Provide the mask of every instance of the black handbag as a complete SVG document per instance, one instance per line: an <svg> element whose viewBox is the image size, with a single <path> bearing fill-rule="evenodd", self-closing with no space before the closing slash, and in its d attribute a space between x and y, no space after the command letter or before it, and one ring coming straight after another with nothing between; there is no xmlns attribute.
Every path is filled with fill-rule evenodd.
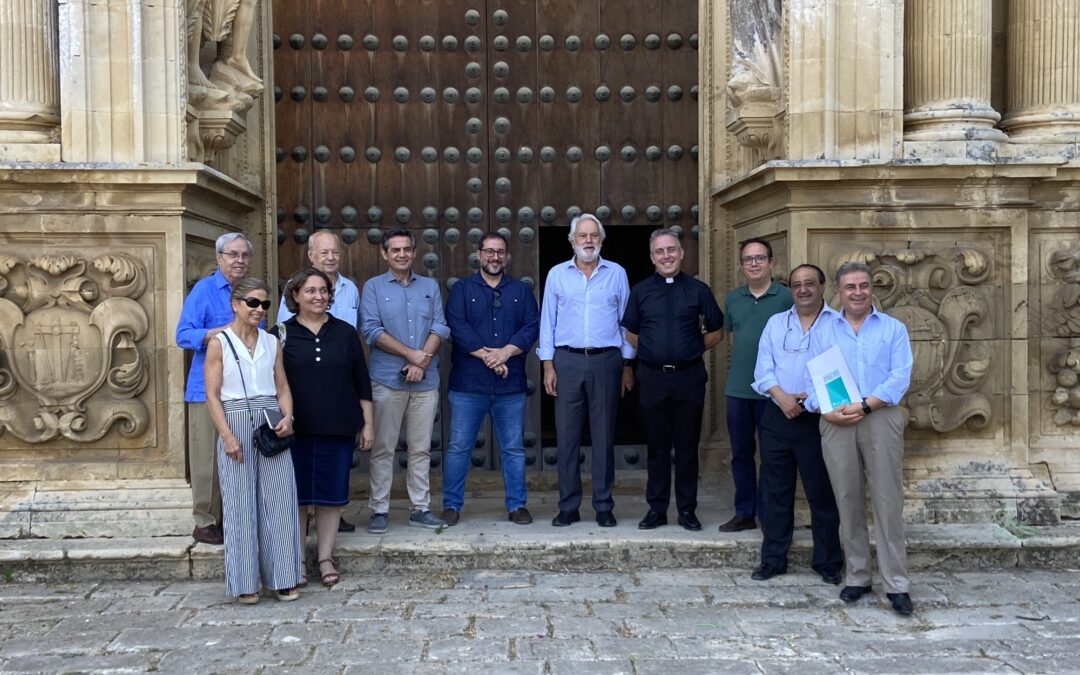
<svg viewBox="0 0 1080 675"><path fill-rule="evenodd" d="M277 436L273 428L266 422L260 425L256 424L254 416L250 406L250 398L247 393L246 386L242 371L242 366L237 353L227 333L222 332L232 352L237 364L241 379L249 414L253 426L252 440L258 452L266 457L273 457L290 448L296 434L281 437Z"/></svg>

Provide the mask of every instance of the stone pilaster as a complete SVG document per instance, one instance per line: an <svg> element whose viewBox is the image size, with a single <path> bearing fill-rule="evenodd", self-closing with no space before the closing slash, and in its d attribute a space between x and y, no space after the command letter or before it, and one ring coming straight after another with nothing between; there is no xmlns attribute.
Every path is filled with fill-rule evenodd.
<svg viewBox="0 0 1080 675"><path fill-rule="evenodd" d="M1072 0L1012 0L1009 4L1007 52L1008 67L1007 114L1002 123L1014 142L1048 143L1061 142L1075 142L1080 135L1080 48L1080 4Z"/></svg>
<svg viewBox="0 0 1080 675"><path fill-rule="evenodd" d="M56 4L50 0L12 0L0 3L0 160L17 161L59 161L59 146L55 143L60 119L58 78L57 21Z"/></svg>
<svg viewBox="0 0 1080 675"><path fill-rule="evenodd" d="M905 5L904 84L904 138L908 141L941 141L1004 140L1005 135L994 127L1001 117L990 105L992 30L992 0L908 0Z"/></svg>

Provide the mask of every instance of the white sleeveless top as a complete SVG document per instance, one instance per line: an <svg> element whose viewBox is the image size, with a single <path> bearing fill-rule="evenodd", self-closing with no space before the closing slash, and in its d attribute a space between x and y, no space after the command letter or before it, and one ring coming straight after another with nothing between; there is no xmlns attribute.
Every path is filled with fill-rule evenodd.
<svg viewBox="0 0 1080 675"><path fill-rule="evenodd" d="M259 328L255 352L252 357L243 342L229 327L214 337L222 344L223 374L220 397L222 401L245 399L244 384L246 384L248 397L265 396L276 396L276 386L274 380L274 367L278 346L276 338ZM229 336L243 370L243 384L237 362L225 338L225 332Z"/></svg>

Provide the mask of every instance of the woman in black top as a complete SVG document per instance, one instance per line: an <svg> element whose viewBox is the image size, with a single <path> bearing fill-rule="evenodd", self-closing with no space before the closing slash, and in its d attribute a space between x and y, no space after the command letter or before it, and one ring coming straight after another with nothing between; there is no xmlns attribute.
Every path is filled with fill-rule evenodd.
<svg viewBox="0 0 1080 675"><path fill-rule="evenodd" d="M371 387L364 355L358 335L350 324L334 317L327 311L333 300L333 287L325 273L309 266L294 274L285 287L284 297L286 306L295 316L272 330L282 342L285 373L293 393L296 439L291 449L296 477L301 541L306 541L309 504L314 506L317 532L318 572L324 586L333 586L341 578L332 558L341 511L349 501L349 474L356 433L360 432L360 448L369 449L373 442Z"/></svg>

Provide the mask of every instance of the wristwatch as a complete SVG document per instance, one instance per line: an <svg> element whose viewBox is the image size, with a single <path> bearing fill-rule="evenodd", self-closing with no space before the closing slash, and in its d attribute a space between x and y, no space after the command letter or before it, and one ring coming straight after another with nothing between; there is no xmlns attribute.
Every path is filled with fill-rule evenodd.
<svg viewBox="0 0 1080 675"><path fill-rule="evenodd" d="M870 415L873 410L867 402L865 398L862 401L862 410L864 415Z"/></svg>

